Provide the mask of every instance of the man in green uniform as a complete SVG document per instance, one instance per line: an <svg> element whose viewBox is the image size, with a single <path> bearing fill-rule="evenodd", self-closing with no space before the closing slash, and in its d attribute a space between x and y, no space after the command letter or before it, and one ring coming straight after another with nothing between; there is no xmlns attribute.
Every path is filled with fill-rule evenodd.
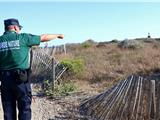
<svg viewBox="0 0 160 120"><path fill-rule="evenodd" d="M64 36L61 34L49 34L35 35L23 33L19 33L22 27L17 19L11 18L13 19L10 19L4 20L5 31L3 35L1 36L0 37L0 70L1 90L1 95L2 103L4 114L4 120L17 120L16 107L17 106L19 111L18 118L20 120L31 120L31 91L31 87L28 78L28 70L30 66L30 57L29 59L30 53L30 48L35 45L39 45L41 43L39 42L44 42L52 40L58 38L62 40Z"/></svg>

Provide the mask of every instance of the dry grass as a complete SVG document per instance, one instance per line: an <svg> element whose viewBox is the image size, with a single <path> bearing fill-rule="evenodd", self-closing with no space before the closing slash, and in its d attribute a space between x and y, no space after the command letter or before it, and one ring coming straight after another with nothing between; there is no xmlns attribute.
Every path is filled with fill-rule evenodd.
<svg viewBox="0 0 160 120"><path fill-rule="evenodd" d="M104 45L98 46L97 46L93 44L91 47L87 48L82 47L81 44L77 45L68 46L67 48L68 52L67 55L62 54L55 56L60 60L61 60L65 58L79 58L84 59L85 63L85 72L79 79L78 77L76 81L82 81L83 85L83 81L87 81L88 85L87 83L87 88L89 83L91 87L95 86L95 89L97 89L100 91L105 89L116 83L118 81L123 79L127 76L131 75L132 74L146 74L148 75L154 72L156 72L160 70L160 43L157 41L152 40L150 41L142 41L141 43L143 47L139 49L123 49L118 47L118 43L105 43ZM81 82L76 82L79 83ZM84 85L83 86L85 89Z"/></svg>

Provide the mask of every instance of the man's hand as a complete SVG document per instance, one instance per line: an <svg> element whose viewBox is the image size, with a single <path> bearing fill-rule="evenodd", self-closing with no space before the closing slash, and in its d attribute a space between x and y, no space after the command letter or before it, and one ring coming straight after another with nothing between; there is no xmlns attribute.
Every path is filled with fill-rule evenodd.
<svg viewBox="0 0 160 120"><path fill-rule="evenodd" d="M57 37L57 38L62 39L64 38L64 35L63 34L59 34Z"/></svg>
<svg viewBox="0 0 160 120"><path fill-rule="evenodd" d="M63 39L64 37L64 35L62 34L42 34L41 37L41 42L45 42L59 38L59 39Z"/></svg>

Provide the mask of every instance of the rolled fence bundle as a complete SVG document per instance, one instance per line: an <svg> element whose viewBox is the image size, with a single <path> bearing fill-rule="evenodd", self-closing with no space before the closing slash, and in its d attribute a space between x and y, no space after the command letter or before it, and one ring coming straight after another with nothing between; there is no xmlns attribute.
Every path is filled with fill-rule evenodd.
<svg viewBox="0 0 160 120"><path fill-rule="evenodd" d="M120 81L120 82L104 92L99 94L99 95L92 97L87 100L83 101L80 106L80 114L84 116L90 120L160 120L160 85L159 76L155 79L149 78L150 77L146 78L140 76L136 76L132 75L133 76L130 76L124 80Z"/></svg>

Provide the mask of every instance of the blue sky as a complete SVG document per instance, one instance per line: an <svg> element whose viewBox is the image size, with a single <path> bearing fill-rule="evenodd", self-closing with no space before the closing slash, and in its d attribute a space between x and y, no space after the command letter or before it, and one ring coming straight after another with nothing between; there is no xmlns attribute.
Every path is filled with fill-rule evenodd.
<svg viewBox="0 0 160 120"><path fill-rule="evenodd" d="M79 43L83 42L88 39L92 39L97 42L102 41L109 41L114 39L123 40L127 38L130 39L138 38L147 36L149 31L152 37L160 37L160 3L156 2L142 2L144 1L138 2L118 2L118 0L109 1L101 0L94 0L90 1L80 0L78 2L63 0L59 0L59 2L52 0L44 1L36 0L33 2L25 1L27 2L13 1L5 0L5 2L0 0L0 34L3 34L4 27L3 24L3 20L9 18L18 18L20 23L23 27L22 32L30 33L39 35L45 33L62 33L66 36L64 40L55 40L49 43L49 45L55 45L67 43Z"/></svg>

